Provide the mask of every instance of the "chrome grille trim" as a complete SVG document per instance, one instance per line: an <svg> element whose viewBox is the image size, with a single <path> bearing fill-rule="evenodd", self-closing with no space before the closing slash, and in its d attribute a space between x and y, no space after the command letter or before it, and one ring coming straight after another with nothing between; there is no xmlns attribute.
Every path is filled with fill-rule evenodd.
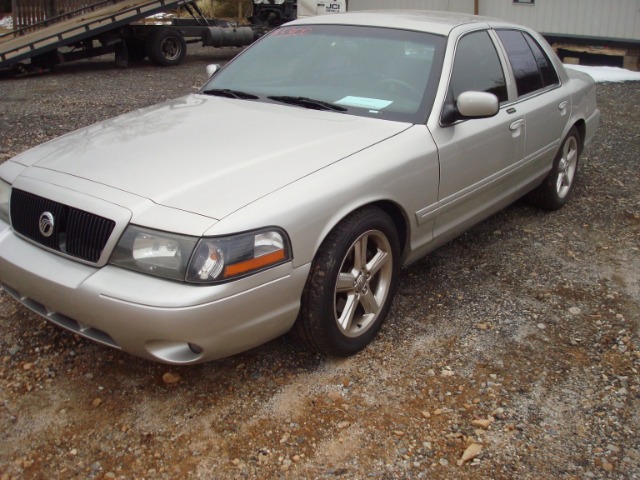
<svg viewBox="0 0 640 480"><path fill-rule="evenodd" d="M11 195L10 206L11 223L14 230L21 235L33 241L46 247L88 262L97 263L116 225L114 221L61 203L50 200L28 192L14 188ZM45 212L50 212L55 220L54 231L50 237L46 237L39 232L39 218Z"/></svg>

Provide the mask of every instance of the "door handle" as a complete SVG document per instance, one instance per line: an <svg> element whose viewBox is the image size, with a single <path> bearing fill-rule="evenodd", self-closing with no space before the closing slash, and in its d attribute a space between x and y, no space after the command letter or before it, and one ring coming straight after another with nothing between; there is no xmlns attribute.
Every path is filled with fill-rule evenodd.
<svg viewBox="0 0 640 480"><path fill-rule="evenodd" d="M558 105L558 109L562 111L565 110L568 105L568 101L563 101Z"/></svg>
<svg viewBox="0 0 640 480"><path fill-rule="evenodd" d="M512 131L515 131L520 129L524 124L524 120L522 118L511 123L510 127L508 128Z"/></svg>

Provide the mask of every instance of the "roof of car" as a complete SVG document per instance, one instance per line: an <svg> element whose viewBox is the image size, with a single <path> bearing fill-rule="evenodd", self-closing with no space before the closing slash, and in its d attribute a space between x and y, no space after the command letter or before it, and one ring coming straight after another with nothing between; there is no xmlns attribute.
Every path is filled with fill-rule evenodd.
<svg viewBox="0 0 640 480"><path fill-rule="evenodd" d="M429 32L441 35L448 35L454 27L466 24L483 24L487 26L495 22L505 23L497 19L469 14L438 11L416 10L381 10L377 11L366 11L350 12L339 14L331 14L306 18L295 21L294 24L331 24L371 26L412 30Z"/></svg>

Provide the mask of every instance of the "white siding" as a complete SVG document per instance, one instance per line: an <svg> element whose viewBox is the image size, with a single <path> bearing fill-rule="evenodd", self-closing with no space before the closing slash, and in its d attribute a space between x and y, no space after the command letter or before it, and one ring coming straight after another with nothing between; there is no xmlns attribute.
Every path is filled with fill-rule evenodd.
<svg viewBox="0 0 640 480"><path fill-rule="evenodd" d="M407 9L430 10L453 11L474 14L474 0L348 0L348 10L353 11L391 9Z"/></svg>
<svg viewBox="0 0 640 480"><path fill-rule="evenodd" d="M529 26L540 32L592 37L617 38L640 40L640 0L536 0L534 5L518 5L509 0L479 0L479 14L500 18Z"/></svg>
<svg viewBox="0 0 640 480"><path fill-rule="evenodd" d="M528 26L547 34L558 34L578 36L640 40L640 0L536 0L534 5L514 4L512 0L479 0L479 14L499 18ZM349 10L394 9L420 9L454 11L473 13L474 0L349 0L348 6Z"/></svg>

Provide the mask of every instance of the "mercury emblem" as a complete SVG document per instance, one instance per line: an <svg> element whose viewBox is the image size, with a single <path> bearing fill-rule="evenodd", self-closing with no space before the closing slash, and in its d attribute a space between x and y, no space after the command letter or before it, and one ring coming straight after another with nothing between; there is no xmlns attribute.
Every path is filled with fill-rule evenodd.
<svg viewBox="0 0 640 480"><path fill-rule="evenodd" d="M53 216L50 212L46 211L40 215L39 220L39 230L42 235L47 238L53 234L54 230L55 221Z"/></svg>

